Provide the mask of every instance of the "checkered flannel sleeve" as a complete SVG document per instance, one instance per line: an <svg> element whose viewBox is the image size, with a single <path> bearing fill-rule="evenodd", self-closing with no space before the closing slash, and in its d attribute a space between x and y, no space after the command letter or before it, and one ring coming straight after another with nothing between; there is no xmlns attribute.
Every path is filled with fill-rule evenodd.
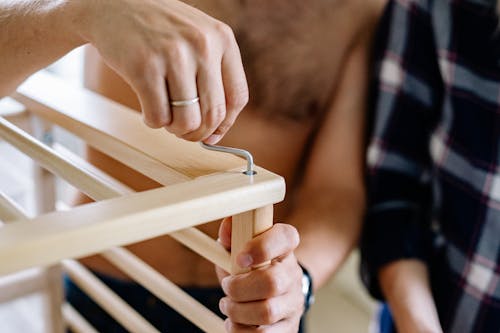
<svg viewBox="0 0 500 333"><path fill-rule="evenodd" d="M388 6L381 20L375 43L375 77L372 83L371 115L373 119L367 157L368 163L367 178L368 206L361 243L362 259L362 279L374 297L382 298L377 277L379 269L384 265L401 258L417 258L425 261L427 244L429 238L431 206L429 175L431 162L428 148L431 129L435 123L439 110L437 106L442 94L442 88L429 15L422 1L391 1Z"/></svg>

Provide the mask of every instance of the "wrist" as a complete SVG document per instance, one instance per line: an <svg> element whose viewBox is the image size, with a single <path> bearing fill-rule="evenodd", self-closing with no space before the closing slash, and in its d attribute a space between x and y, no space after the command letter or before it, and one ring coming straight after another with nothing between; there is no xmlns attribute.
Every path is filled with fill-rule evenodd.
<svg viewBox="0 0 500 333"><path fill-rule="evenodd" d="M379 275L381 287L384 294L391 309L398 331L403 332L430 332L435 333L442 332L435 304L433 298L429 282L427 268L423 262L412 259L401 260L388 264L381 269Z"/></svg>
<svg viewBox="0 0 500 333"><path fill-rule="evenodd" d="M71 34L71 37L79 46L91 42L91 30L94 26L93 19L95 15L97 15L98 11L96 7L100 1L84 0L63 0L64 4L59 12L59 14L66 30Z"/></svg>

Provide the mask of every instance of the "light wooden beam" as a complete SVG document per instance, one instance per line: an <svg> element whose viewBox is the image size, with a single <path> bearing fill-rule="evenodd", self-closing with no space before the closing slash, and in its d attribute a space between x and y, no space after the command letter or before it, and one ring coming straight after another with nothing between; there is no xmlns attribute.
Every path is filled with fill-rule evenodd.
<svg viewBox="0 0 500 333"><path fill-rule="evenodd" d="M92 92L81 88L72 87L62 80L52 75L42 71L34 75L18 88L13 97L27 107L29 111L42 117L64 128L80 137L90 145L151 178L163 185L173 184L224 170L240 167L244 169L245 160L235 156L208 151L202 148L198 144L181 140L161 129L155 130L146 127L142 121L139 113Z"/></svg>
<svg viewBox="0 0 500 333"><path fill-rule="evenodd" d="M129 244L251 210L281 201L284 197L284 183L283 178L257 167L257 175L251 177L238 172L228 172L203 177L184 183L81 206L67 212L56 212L18 223L4 226L0 231L0 274L6 274L34 266L52 264L69 257L75 258L103 251L111 247Z"/></svg>
<svg viewBox="0 0 500 333"><path fill-rule="evenodd" d="M82 265L75 260L67 259L62 264L65 270L71 277L73 281L114 318L126 328L132 332L141 333L160 333L138 313ZM7 296L16 297L22 296L26 291L38 291L47 290L47 287L51 288L51 282L54 280L51 274L60 274L59 270L53 266L48 269L33 269L20 276L9 276L4 281L4 285L0 285L3 294ZM5 222L9 225L16 225L20 221L28 219L28 215L19 207L14 205L11 200L1 200L0 206L12 213L14 218ZM62 318L49 318L57 321L49 324L51 332L63 324L57 322L64 319ZM63 296L59 294L60 290L52 290L57 298ZM6 198L6 196L0 191L0 198ZM58 306L62 307L62 303L57 302Z"/></svg>
<svg viewBox="0 0 500 333"><path fill-rule="evenodd" d="M229 272L230 266L230 254L220 244L202 232L195 228L188 228L168 234L173 238L213 263ZM116 194L112 197L134 193L134 191L90 164L59 144L55 144L54 149L63 157L79 168L87 171L95 177L95 180L106 186ZM98 193L90 193L90 196L96 200Z"/></svg>
<svg viewBox="0 0 500 333"><path fill-rule="evenodd" d="M240 267L236 262L237 255L242 251L244 247L252 238L272 227L273 223L273 205L267 205L253 210L243 212L243 213L232 216L232 225L231 242L232 246L231 251L231 268L230 272L233 274L240 274L249 271L249 269ZM267 265L269 263L263 263L261 266Z"/></svg>

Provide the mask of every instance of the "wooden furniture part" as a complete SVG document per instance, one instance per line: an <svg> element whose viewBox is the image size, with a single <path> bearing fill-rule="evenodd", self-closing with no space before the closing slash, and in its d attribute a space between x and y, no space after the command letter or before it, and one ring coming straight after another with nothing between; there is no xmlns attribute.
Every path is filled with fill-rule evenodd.
<svg viewBox="0 0 500 333"><path fill-rule="evenodd" d="M224 332L222 320L122 246L167 234L232 274L241 273L231 257L251 238L272 226L272 205L284 199L285 187L283 178L259 167L254 176L244 175L245 161L235 156L205 150L197 144L180 140L162 130L152 130L143 125L139 114L127 108L86 90L72 87L47 73L39 72L27 80L12 97L25 106L29 115L34 118L32 135L17 127L6 119L0 116L0 137L33 159L40 167L35 172L37 183L36 189L39 215L32 218L5 196L0 195L0 220L5 223L0 229L0 276L25 271L23 277L13 278L0 288L0 301L49 287L50 331L57 332L63 331L62 321L75 332L96 332L69 304L62 303L59 271L61 267L92 299L131 332L157 332L157 330L101 282L75 259L98 253L203 330L207 332ZM62 127L85 141L90 145L151 178L165 187L139 193L133 191L51 140L50 130L53 125ZM61 177L98 202L63 211L47 212L54 208L53 175ZM223 218L233 215L232 254L228 253L220 244L200 231L194 226ZM9 295L3 293L2 289L10 287L17 290ZM40 283L42 278L49 282Z"/></svg>

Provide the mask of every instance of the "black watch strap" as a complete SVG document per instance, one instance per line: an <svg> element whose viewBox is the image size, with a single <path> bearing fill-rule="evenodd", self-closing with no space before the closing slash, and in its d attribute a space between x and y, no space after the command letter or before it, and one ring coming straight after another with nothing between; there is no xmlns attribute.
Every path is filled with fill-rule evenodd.
<svg viewBox="0 0 500 333"><path fill-rule="evenodd" d="M312 277L309 272L304 266L299 263L299 265L301 268L303 273L302 280L302 290L304 297L304 313L306 313L310 307L314 302L313 283Z"/></svg>

